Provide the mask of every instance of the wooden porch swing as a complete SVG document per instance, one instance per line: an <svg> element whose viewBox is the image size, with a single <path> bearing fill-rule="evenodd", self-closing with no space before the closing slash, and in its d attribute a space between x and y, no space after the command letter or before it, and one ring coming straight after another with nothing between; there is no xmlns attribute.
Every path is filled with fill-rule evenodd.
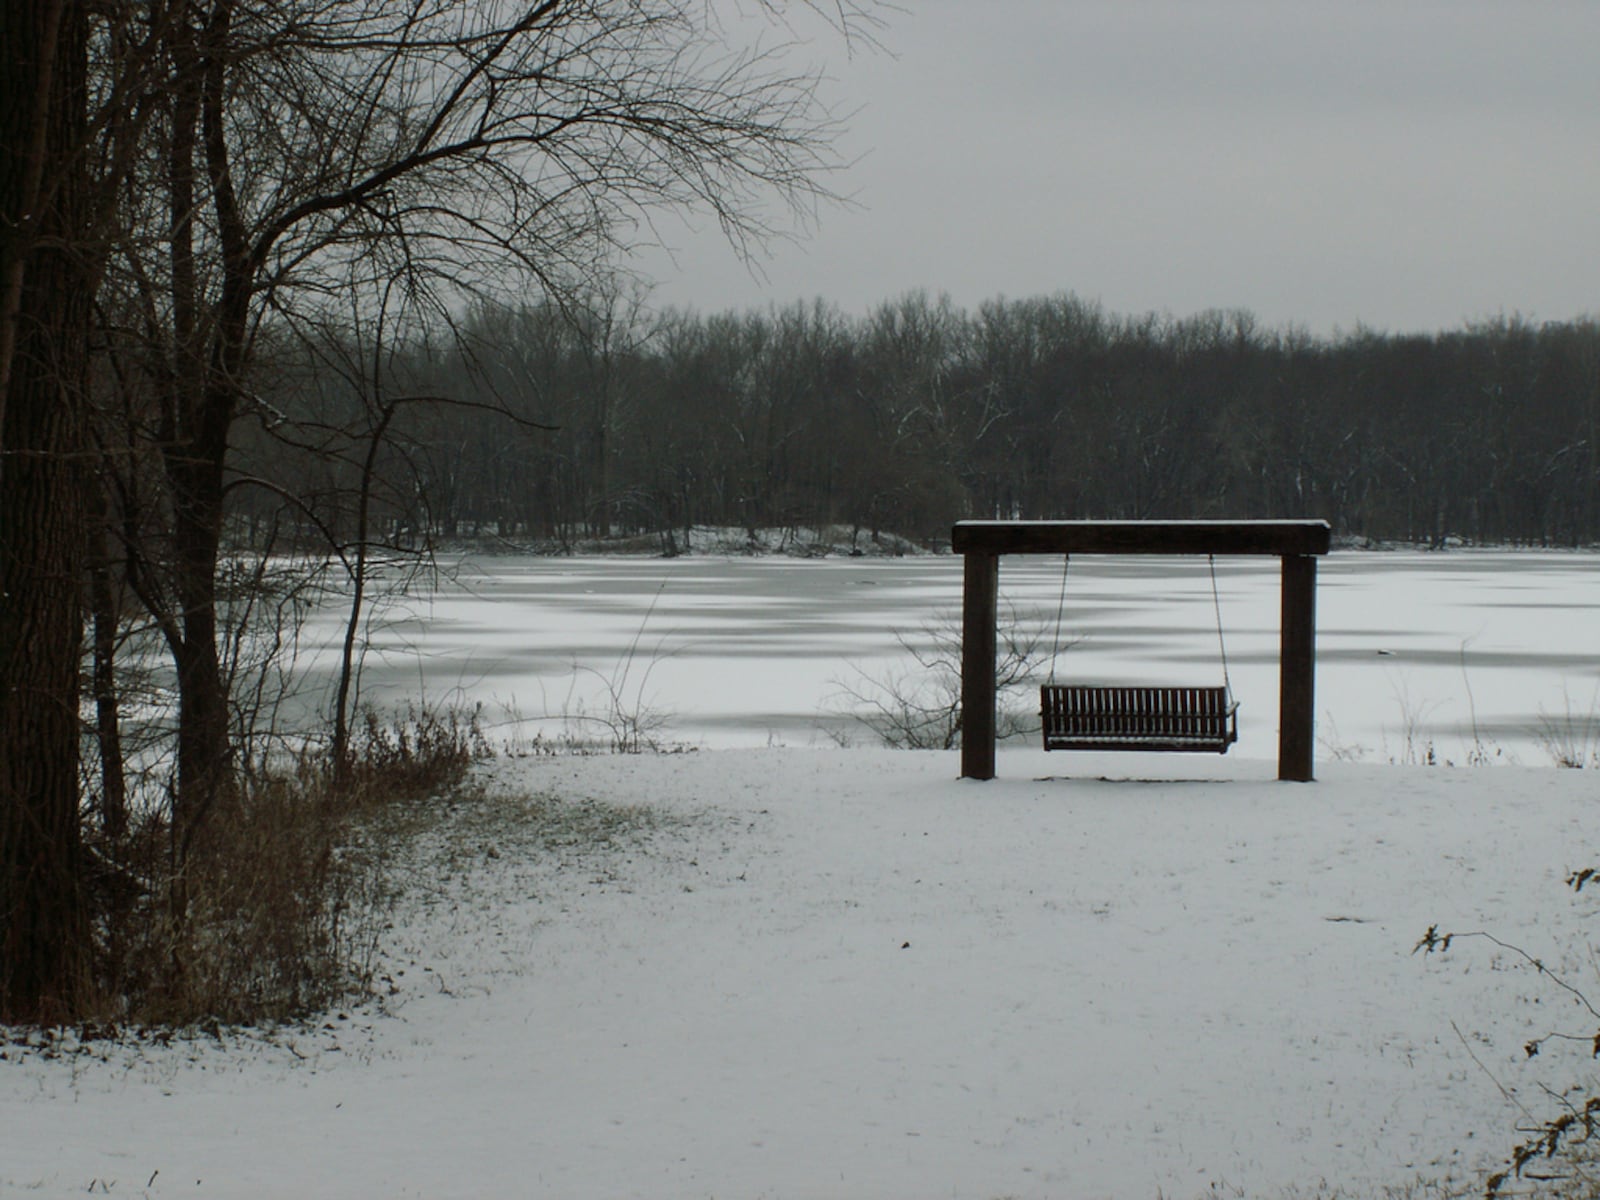
<svg viewBox="0 0 1600 1200"><path fill-rule="evenodd" d="M1223 679L1222 686L1149 686L1058 684L1055 680L1055 664L1061 649L1061 631L1070 555L1063 555L1061 595L1057 608L1055 642L1049 681L1041 686L1041 724L1044 750L1207 752L1223 754L1237 741L1237 704L1231 690L1213 555L1208 560Z"/></svg>
<svg viewBox="0 0 1600 1200"><path fill-rule="evenodd" d="M964 557L961 776L985 781L995 776L996 635L999 559L1010 554L1266 555L1280 557L1282 569L1279 663L1278 779L1305 781L1313 779L1315 595L1316 557L1329 553L1332 531L1321 520L1272 520L1264 521L962 521L953 527L952 549ZM1237 708L1226 676L1225 651L1222 687L1126 688L1047 684L1041 698L1047 749L1156 749L1225 752L1237 739Z"/></svg>

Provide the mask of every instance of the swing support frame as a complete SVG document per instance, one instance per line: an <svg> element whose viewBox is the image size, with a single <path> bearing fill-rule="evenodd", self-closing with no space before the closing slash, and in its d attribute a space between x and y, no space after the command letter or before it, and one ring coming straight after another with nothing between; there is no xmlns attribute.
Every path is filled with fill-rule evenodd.
<svg viewBox="0 0 1600 1200"><path fill-rule="evenodd" d="M996 655L999 558L1008 554L1267 555L1281 559L1279 730L1278 779L1289 781L1313 780L1316 558L1329 553L1331 528L1321 520L1269 520L1265 521L962 521L953 526L952 549L964 559L962 661L962 777L986 781L995 777Z"/></svg>

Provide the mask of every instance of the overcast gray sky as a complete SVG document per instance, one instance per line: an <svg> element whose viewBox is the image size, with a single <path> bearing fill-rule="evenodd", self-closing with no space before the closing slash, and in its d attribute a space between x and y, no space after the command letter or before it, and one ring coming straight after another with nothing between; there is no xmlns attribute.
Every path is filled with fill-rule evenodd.
<svg viewBox="0 0 1600 1200"><path fill-rule="evenodd" d="M859 207L824 211L818 230L800 245L778 244L756 279L710 230L660 229L679 249L678 266L652 255L640 264L661 282L654 300L716 311L823 297L855 313L913 288L948 293L959 304L1069 290L1120 313L1246 307L1271 326L1298 325L1320 334L1362 325L1393 332L1455 328L1465 321L1514 311L1542 321L1600 312L1600 0L906 0L881 35L888 52L849 57L819 42L838 107L861 107L840 147L856 163L834 181Z"/></svg>

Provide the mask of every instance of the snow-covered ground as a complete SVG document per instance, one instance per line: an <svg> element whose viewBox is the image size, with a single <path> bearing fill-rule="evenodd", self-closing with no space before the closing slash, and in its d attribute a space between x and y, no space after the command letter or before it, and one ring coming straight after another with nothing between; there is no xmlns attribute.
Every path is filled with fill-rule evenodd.
<svg viewBox="0 0 1600 1200"><path fill-rule="evenodd" d="M1500 1160L1524 1114L1551 1111L1542 1090L1592 1078L1586 1052L1553 1045L1527 1062L1523 1043L1552 1030L1594 1033L1578 1003L1509 952L1481 939L1457 940L1445 954L1412 954L1424 930L1489 931L1594 992L1594 896L1563 887L1565 873L1596 861L1600 780L1594 771L1398 767L1323 761L1316 784L1276 784L1268 758L1117 758L1003 750L995 782L958 781L955 754L750 748L657 756L499 760L485 767L488 797L449 808L394 868L409 885L385 947L392 995L308 1029L46 1054L9 1045L0 1064L0 1195L730 1197L1189 1197L1332 1184L1370 1195L1384 1184L1461 1174Z"/></svg>

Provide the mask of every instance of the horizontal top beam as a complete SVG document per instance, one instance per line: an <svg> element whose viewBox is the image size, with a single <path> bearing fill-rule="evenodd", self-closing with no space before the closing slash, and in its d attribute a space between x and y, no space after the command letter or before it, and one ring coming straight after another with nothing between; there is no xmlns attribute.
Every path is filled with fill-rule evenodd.
<svg viewBox="0 0 1600 1200"><path fill-rule="evenodd" d="M952 548L956 553L1009 554L1125 554L1326 555L1330 549L1331 531L1325 520L1204 521L961 521L953 527Z"/></svg>

